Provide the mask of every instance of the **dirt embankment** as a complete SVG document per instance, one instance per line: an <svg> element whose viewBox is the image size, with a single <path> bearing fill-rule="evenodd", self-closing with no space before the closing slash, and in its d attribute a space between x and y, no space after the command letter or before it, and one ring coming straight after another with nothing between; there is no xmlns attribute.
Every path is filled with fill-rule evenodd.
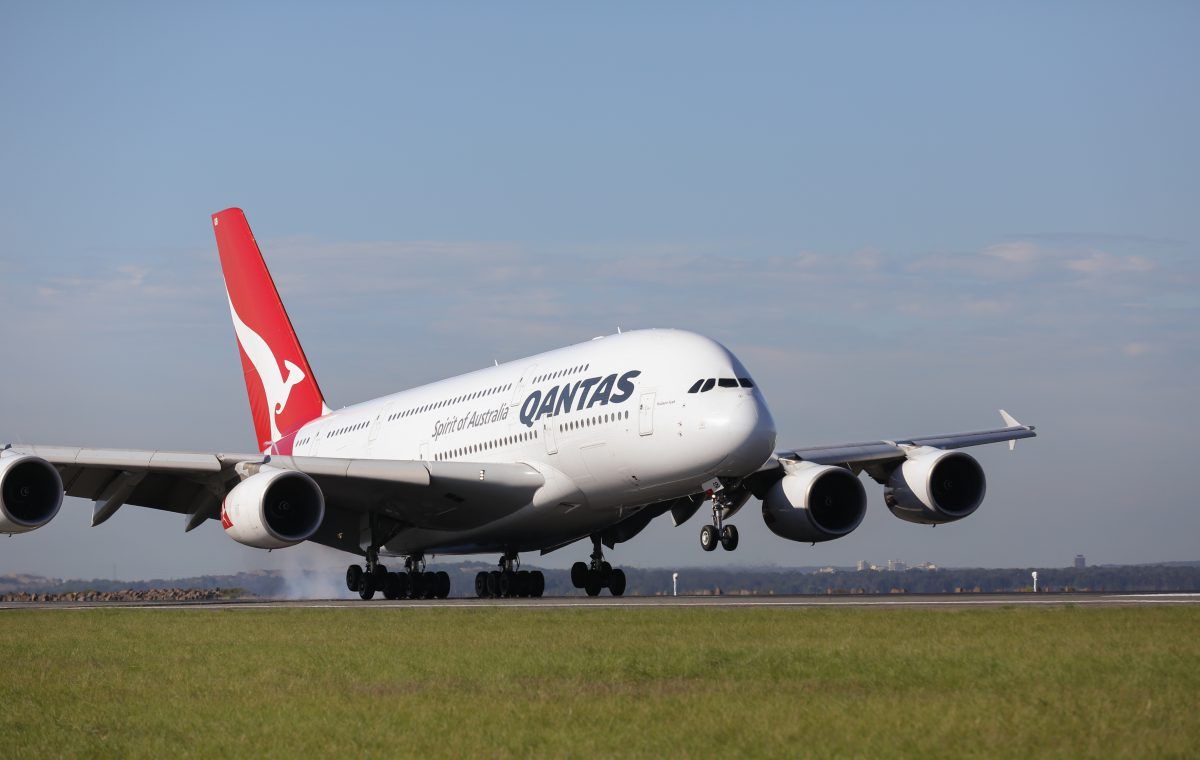
<svg viewBox="0 0 1200 760"><path fill-rule="evenodd" d="M227 596L219 589L201 589L159 588L155 589L105 591L81 591L54 593L34 592L11 592L0 594L0 601L5 602L112 602L135 601L162 601L166 602L219 600Z"/></svg>

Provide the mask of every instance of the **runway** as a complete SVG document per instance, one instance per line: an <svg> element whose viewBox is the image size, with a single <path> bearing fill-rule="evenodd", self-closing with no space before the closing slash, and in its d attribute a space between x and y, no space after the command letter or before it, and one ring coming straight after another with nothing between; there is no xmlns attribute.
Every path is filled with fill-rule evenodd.
<svg viewBox="0 0 1200 760"><path fill-rule="evenodd" d="M701 596L553 597L538 599L498 599L452 598L444 600L375 600L367 602L350 599L311 600L246 600L179 602L0 602L0 611L33 610L83 610L106 609L131 610L232 610L321 609L376 610L504 608L513 609L614 609L631 610L655 608L782 609L838 607L896 609L908 608L953 609L1044 606L1172 606L1200 604L1200 593L1139 593L1117 594L1091 593L1016 594L776 596Z"/></svg>

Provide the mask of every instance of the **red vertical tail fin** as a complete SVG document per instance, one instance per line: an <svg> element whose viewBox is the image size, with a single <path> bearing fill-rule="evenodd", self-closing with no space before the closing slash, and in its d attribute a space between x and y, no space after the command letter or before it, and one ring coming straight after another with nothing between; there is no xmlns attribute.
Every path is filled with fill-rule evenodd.
<svg viewBox="0 0 1200 760"><path fill-rule="evenodd" d="M212 221L248 392L258 451L268 452L275 448L282 454L291 454L290 439L276 448L276 443L305 423L328 412L321 392L244 214L240 209L230 208L212 215Z"/></svg>

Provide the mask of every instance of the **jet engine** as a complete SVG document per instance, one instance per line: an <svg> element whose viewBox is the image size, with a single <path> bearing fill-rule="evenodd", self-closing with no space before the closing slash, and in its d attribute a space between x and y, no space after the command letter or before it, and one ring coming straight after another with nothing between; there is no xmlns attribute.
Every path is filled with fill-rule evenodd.
<svg viewBox="0 0 1200 760"><path fill-rule="evenodd" d="M906 521L923 524L938 524L956 521L972 514L982 503L987 488L982 468L974 458L960 451L949 451L926 447L920 447L910 452L907 459L891 473L885 487L885 503L894 515Z"/></svg>
<svg viewBox="0 0 1200 760"><path fill-rule="evenodd" d="M27 532L43 526L56 516L61 506L64 495L63 483L57 469L45 460L31 455L0 456L0 533L14 534Z"/></svg>
<svg viewBox="0 0 1200 760"><path fill-rule="evenodd" d="M807 463L788 467L788 474L773 485L763 500L762 507L763 518L769 529L777 535L790 540L812 542L832 540L848 534L859 526L866 512L865 490L859 478L845 468Z"/></svg>
<svg viewBox="0 0 1200 760"><path fill-rule="evenodd" d="M227 535L242 544L263 549L275 549L289 547L309 539L319 528L324 518L325 508L323 493L314 480L301 472L269 468L264 469L240 482L225 498L222 508L221 519Z"/></svg>

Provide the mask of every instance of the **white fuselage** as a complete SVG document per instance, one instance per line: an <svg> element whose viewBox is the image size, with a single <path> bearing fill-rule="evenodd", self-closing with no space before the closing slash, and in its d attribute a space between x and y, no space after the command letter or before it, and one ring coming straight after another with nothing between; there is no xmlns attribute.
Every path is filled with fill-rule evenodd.
<svg viewBox="0 0 1200 760"><path fill-rule="evenodd" d="M547 482L528 507L501 521L476 530L452 533L417 529L404 531L384 548L387 553L467 553L494 549L524 551L590 534L627 517L647 505L704 492L704 484L717 477L739 478L757 470L772 454L777 431L760 391L748 382L745 367L723 346L703 336L679 330L640 330L605 337L444 380L338 410L304 425L291 439L293 455L431 461L447 461L524 463L542 473Z"/></svg>

